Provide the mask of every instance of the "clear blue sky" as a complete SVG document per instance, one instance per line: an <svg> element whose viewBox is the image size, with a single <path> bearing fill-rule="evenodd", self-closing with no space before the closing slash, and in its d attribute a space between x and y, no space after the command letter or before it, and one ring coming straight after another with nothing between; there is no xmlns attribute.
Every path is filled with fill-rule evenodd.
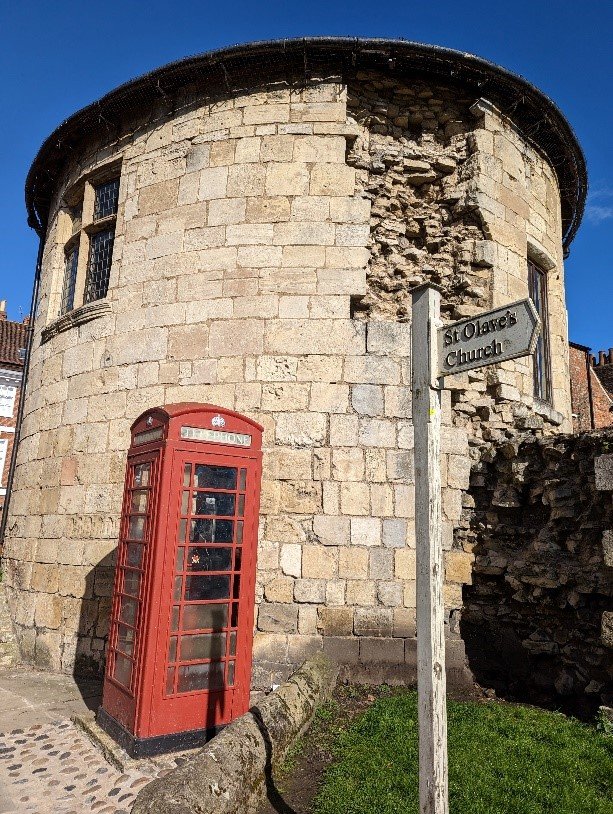
<svg viewBox="0 0 613 814"><path fill-rule="evenodd" d="M312 0L300 2L229 0L167 0L90 2L0 0L0 65L2 112L0 122L1 199L0 299L7 299L11 319L28 311L38 238L27 226L22 190L29 166L42 142L64 118L127 80L175 59L226 45L254 40L309 35L334 35L400 37L476 53L528 78L556 102L575 130L587 157L590 185L588 209L566 265L568 303L571 339L596 349L613 347L613 268L610 245L613 222L613 166L610 141L613 130L613 107L611 103L613 3L594 0L498 0L435 0L417 3L398 0Z"/></svg>

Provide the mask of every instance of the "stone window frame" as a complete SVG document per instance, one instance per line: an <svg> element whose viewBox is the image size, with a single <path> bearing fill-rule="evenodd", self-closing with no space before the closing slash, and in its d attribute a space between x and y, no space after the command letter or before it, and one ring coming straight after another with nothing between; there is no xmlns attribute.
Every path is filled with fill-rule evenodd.
<svg viewBox="0 0 613 814"><path fill-rule="evenodd" d="M527 258L528 284L529 294L541 318L541 331L532 358L533 380L533 394L536 402L551 407L553 403L553 384L552 375L549 312L548 269L536 260L530 252Z"/></svg>
<svg viewBox="0 0 613 814"><path fill-rule="evenodd" d="M90 245L93 235L106 231L115 231L121 194L121 160L115 160L82 176L63 193L58 219L59 243L62 248L61 279L56 319L43 329L41 340L45 342L57 334L110 312L110 305L105 300L109 286L102 297L87 300L88 273L90 262ZM94 217L97 187L116 179L119 183L117 209L113 213L100 218ZM109 275L112 269L112 259L111 255Z"/></svg>

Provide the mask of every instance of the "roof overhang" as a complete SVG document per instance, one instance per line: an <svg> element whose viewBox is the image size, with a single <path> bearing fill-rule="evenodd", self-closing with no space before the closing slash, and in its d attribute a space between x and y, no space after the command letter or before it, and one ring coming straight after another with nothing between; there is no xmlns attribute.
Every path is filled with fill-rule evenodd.
<svg viewBox="0 0 613 814"><path fill-rule="evenodd" d="M120 135L125 124L150 106L166 103L171 111L177 94L188 86L200 86L203 93L238 92L268 81L287 79L306 81L328 75L346 76L357 70L374 69L399 78L418 76L461 87L478 97L486 97L518 127L524 137L544 153L556 172L560 189L564 249L568 248L581 222L587 193L587 174L585 158L573 130L556 105L544 94L526 80L487 60L451 49L402 40L359 38L316 37L256 42L224 48L171 63L122 85L65 120L43 143L28 173L25 192L29 224L40 234L44 231L53 194L67 162L93 139L100 139L101 129L113 141Z"/></svg>

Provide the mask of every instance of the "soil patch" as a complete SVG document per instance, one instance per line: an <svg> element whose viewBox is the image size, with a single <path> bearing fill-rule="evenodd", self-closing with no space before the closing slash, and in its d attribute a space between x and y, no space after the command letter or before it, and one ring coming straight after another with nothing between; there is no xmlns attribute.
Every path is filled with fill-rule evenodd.
<svg viewBox="0 0 613 814"><path fill-rule="evenodd" d="M258 814L311 814L313 802L328 767L333 761L332 747L340 732L346 728L356 716L365 711L381 696L392 694L395 690L387 686L360 686L340 684L336 687L331 699L318 709L309 730L296 742L275 774L268 791L268 798L258 810Z"/></svg>

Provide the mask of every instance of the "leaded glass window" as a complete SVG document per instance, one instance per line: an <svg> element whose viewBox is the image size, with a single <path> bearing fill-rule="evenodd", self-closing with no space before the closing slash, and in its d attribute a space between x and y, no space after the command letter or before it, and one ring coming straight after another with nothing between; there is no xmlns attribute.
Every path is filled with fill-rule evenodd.
<svg viewBox="0 0 613 814"><path fill-rule="evenodd" d="M114 229L108 229L92 235L90 239L90 247L85 288L84 303L88 303L105 297L107 293L111 266L114 237Z"/></svg>
<svg viewBox="0 0 613 814"><path fill-rule="evenodd" d="M116 214L118 205L119 185L119 178L116 178L99 185L95 189L95 195L93 219L95 221Z"/></svg>
<svg viewBox="0 0 613 814"><path fill-rule="evenodd" d="M533 356L533 368L534 396L541 401L551 402L551 378L548 319L547 286L547 276L545 272L529 260L528 264L529 280L529 293L541 320L541 330Z"/></svg>
<svg viewBox="0 0 613 814"><path fill-rule="evenodd" d="M74 301L78 264L78 254L79 256L78 246L74 246L66 255L65 262L65 269L64 280L60 310L60 314L64 314L70 311L74 308Z"/></svg>

